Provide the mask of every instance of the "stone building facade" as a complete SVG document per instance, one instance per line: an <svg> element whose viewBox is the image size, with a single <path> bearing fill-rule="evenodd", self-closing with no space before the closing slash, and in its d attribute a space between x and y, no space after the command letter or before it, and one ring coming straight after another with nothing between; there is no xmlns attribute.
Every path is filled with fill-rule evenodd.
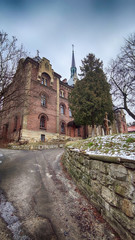
<svg viewBox="0 0 135 240"><path fill-rule="evenodd" d="M19 62L18 68L13 80L6 90L4 99L3 103L3 107L1 123L1 131L2 139L6 141L16 141L20 140L25 141L45 141L65 139L68 137L83 137L83 127L77 127L74 123L71 112L69 108L68 101L68 95L72 89L72 86L68 85L66 78L61 82L61 76L53 70L49 60L45 58L41 58L38 56L33 59L29 57Z"/></svg>

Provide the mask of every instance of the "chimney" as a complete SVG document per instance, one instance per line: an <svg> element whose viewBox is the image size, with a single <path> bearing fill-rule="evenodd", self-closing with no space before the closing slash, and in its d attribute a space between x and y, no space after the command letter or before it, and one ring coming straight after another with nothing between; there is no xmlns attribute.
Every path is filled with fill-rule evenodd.
<svg viewBox="0 0 135 240"><path fill-rule="evenodd" d="M67 83L67 79L65 78L66 79L62 80L62 82Z"/></svg>

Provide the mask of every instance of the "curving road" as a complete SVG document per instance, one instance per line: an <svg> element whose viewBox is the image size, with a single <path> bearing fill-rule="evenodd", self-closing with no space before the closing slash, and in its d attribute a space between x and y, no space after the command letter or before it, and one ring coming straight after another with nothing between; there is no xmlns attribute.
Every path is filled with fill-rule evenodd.
<svg viewBox="0 0 135 240"><path fill-rule="evenodd" d="M79 192L73 182L62 169L60 161L62 155L64 151L63 149L56 149L37 151L28 151L0 149L0 212L1 216L0 221L0 225L1 229L0 234L0 239L5 240L13 239L18 240L64 240L80 240L84 239L93 240L114 240L119 239L113 231L98 213L95 209Z"/></svg>

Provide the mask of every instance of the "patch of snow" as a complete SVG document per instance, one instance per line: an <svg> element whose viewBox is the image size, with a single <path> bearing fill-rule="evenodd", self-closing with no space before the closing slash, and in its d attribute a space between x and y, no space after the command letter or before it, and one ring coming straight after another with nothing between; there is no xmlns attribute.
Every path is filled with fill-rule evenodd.
<svg viewBox="0 0 135 240"><path fill-rule="evenodd" d="M80 149L76 148L75 147L74 151L79 152L80 152Z"/></svg>
<svg viewBox="0 0 135 240"><path fill-rule="evenodd" d="M50 178L52 177L53 176L48 173L46 173L46 175L49 179Z"/></svg>
<svg viewBox="0 0 135 240"><path fill-rule="evenodd" d="M32 164L34 165L41 168L41 165L37 164Z"/></svg>
<svg viewBox="0 0 135 240"><path fill-rule="evenodd" d="M135 160L135 134L133 133L131 134L127 134L111 135L101 136L90 138L84 141L81 145L82 146L76 148L76 144L74 150L78 152L81 150L86 152L86 154L93 155L98 155L111 156L129 159Z"/></svg>
<svg viewBox="0 0 135 240"><path fill-rule="evenodd" d="M0 200L1 198L0 207L0 212L1 216L7 224L8 229L9 228L13 235L13 239L16 240L30 240L30 238L23 233L21 227L22 223L20 222L18 217L15 215L15 211L16 212L14 207L13 206L10 202L6 201L6 199L4 195L0 189Z"/></svg>

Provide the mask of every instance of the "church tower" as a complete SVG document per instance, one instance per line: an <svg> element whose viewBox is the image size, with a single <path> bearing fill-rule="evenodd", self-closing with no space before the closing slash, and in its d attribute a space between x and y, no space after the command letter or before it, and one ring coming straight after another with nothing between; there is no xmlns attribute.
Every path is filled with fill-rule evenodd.
<svg viewBox="0 0 135 240"><path fill-rule="evenodd" d="M71 76L68 82L68 84L72 86L76 83L77 79L77 69L75 64L74 49L74 45L72 45L72 61L70 70L71 72Z"/></svg>

